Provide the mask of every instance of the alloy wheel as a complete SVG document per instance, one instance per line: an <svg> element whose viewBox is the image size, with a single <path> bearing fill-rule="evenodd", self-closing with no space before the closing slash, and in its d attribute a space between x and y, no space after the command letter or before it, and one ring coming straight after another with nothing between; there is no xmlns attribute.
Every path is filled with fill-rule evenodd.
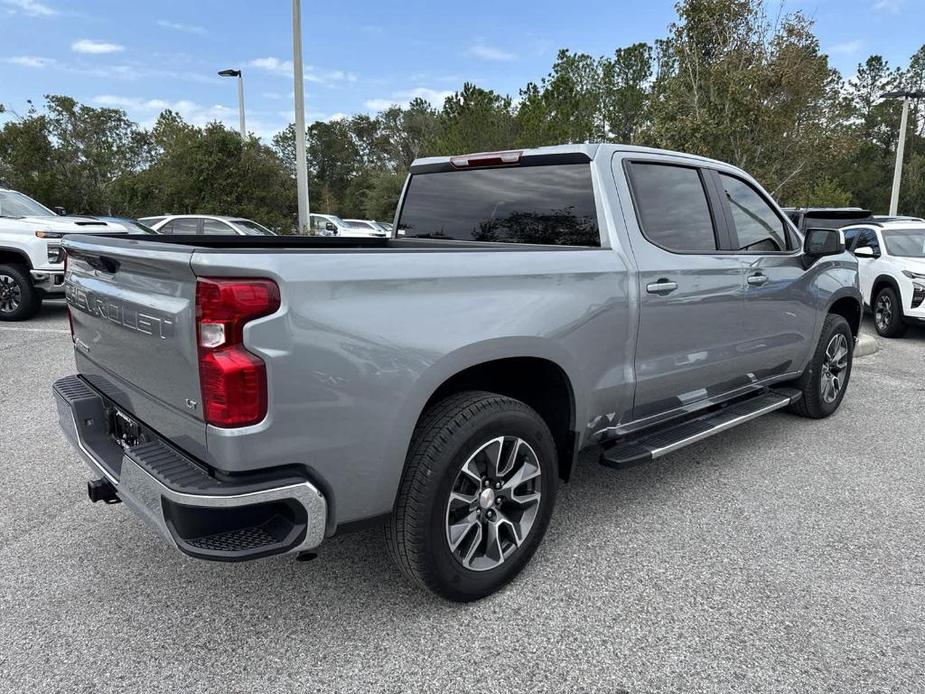
<svg viewBox="0 0 925 694"><path fill-rule="evenodd" d="M491 570L504 562L523 544L536 520L541 502L541 469L536 453L526 441L514 436L500 436L484 443L468 458L455 478L446 509L446 536L449 548L455 559L468 569L475 571Z"/></svg>
<svg viewBox="0 0 925 694"><path fill-rule="evenodd" d="M18 309L22 302L22 292L20 287L14 278L8 275L0 275L0 312L5 313L12 313Z"/></svg>
<svg viewBox="0 0 925 694"><path fill-rule="evenodd" d="M848 341L843 333L838 333L831 338L826 349L822 364L820 389L822 398L825 403L830 404L834 402L842 391L847 373L849 350Z"/></svg>
<svg viewBox="0 0 925 694"><path fill-rule="evenodd" d="M882 332L888 329L893 317L893 303L891 297L884 292L877 298L876 302L874 315L877 328Z"/></svg>

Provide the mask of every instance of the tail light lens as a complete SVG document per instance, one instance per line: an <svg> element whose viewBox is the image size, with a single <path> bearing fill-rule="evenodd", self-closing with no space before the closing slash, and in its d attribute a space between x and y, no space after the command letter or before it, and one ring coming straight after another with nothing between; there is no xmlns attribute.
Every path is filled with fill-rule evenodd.
<svg viewBox="0 0 925 694"><path fill-rule="evenodd" d="M249 321L276 312L280 306L279 289L273 281L264 279L247 279L199 278L197 282L196 298L197 328L200 381L205 422L224 428L248 426L260 422L267 414L267 384L265 363L243 347L243 328Z"/></svg>

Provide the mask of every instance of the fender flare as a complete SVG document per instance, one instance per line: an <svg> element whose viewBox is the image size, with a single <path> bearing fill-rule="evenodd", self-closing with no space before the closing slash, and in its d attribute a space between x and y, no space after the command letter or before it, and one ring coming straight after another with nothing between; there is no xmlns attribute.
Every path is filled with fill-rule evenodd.
<svg viewBox="0 0 925 694"><path fill-rule="evenodd" d="M31 260L27 252L20 248L5 246L0 246L0 257L9 254L19 257L27 268L31 270L33 267Z"/></svg>
<svg viewBox="0 0 925 694"><path fill-rule="evenodd" d="M871 285L871 295L867 304L868 306L872 308L876 297L875 290L880 285L884 284L888 285L895 290L901 301L901 290L898 281L891 275L882 273L875 278Z"/></svg>

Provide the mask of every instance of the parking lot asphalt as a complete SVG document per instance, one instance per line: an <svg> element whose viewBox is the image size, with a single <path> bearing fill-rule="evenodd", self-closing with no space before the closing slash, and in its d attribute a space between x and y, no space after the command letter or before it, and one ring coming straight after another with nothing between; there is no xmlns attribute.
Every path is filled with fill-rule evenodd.
<svg viewBox="0 0 925 694"><path fill-rule="evenodd" d="M0 692L541 691L676 692L925 692L925 376L925 330L912 328L902 340L881 340L879 353L857 360L846 400L837 415L820 422L774 413L645 466L619 472L599 467L591 451L562 490L548 535L531 564L510 587L476 604L451 605L407 583L390 563L378 530L336 537L321 547L319 559L304 564L286 557L241 564L212 564L186 558L168 547L121 506L92 505L86 498L84 468L58 432L50 384L74 369L63 306L48 303L35 321L0 325Z"/></svg>

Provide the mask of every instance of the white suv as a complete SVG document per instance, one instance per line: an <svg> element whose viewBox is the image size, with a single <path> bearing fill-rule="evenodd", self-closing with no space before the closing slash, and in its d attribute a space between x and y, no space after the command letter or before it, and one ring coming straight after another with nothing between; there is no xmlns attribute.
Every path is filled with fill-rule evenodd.
<svg viewBox="0 0 925 694"><path fill-rule="evenodd" d="M0 188L0 321L21 321L32 317L40 309L43 299L64 298L64 253L61 243L62 237L72 234L124 234L137 230L127 228L126 224L93 217L75 217L61 216L22 193Z"/></svg>
<svg viewBox="0 0 925 694"><path fill-rule="evenodd" d="M885 337L901 337L909 323L925 324L925 223L918 221L891 221L857 224L843 228L846 246L858 259L861 291L865 302L872 310L877 333Z"/></svg>

